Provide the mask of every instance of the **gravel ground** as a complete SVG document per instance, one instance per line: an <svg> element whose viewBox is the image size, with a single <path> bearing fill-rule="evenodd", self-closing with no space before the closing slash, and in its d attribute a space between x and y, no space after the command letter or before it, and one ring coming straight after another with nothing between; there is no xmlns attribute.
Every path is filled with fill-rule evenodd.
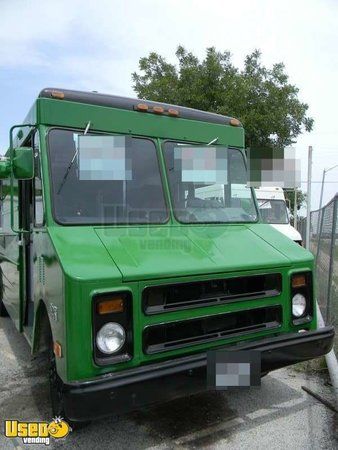
<svg viewBox="0 0 338 450"><path fill-rule="evenodd" d="M330 449L338 449L337 415L302 390L301 385L306 386L333 403L332 391L327 382L326 376L321 373L311 373L289 369L284 369L271 373L263 379L261 389L255 388L246 391L205 393L177 400L155 407L121 416L93 422L86 428L72 433L63 440L52 441L49 447L42 445L24 445L20 439L6 439L3 433L3 420L11 418L21 420L51 420L47 387L41 358L31 359L25 338L17 333L11 321L6 318L0 318L0 416L1 424L0 449L27 448L32 450L45 448L71 448L84 450L103 449L126 449L130 450L157 449Z"/></svg>

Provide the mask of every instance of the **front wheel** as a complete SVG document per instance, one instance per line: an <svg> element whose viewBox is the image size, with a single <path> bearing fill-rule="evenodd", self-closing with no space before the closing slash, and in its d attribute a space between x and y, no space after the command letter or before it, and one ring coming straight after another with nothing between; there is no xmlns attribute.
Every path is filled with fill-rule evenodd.
<svg viewBox="0 0 338 450"><path fill-rule="evenodd" d="M84 427L88 425L90 421L75 422L69 419L66 414L64 410L62 389L63 385L62 381L57 373L56 363L55 356L53 349L53 343L51 339L49 350L49 375L50 397L52 409L53 417L62 417L71 427L73 431Z"/></svg>

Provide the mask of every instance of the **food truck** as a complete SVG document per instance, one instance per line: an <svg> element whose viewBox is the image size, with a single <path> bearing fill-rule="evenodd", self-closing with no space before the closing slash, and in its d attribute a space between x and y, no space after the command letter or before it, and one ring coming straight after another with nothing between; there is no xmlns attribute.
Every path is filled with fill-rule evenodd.
<svg viewBox="0 0 338 450"><path fill-rule="evenodd" d="M316 297L313 255L263 221L253 189L247 187L243 128L238 119L178 106L137 99L63 89L47 88L42 90L22 124L13 125L9 133L9 149L0 162L1 194L1 315L7 314L29 343L32 354L47 352L53 414L77 423L206 390L208 354L217 350L225 353L254 352L260 356L259 374L324 355L331 349L334 334L333 327L317 329L315 301ZM222 185L222 195L217 198L204 198L201 190L214 185Z"/></svg>

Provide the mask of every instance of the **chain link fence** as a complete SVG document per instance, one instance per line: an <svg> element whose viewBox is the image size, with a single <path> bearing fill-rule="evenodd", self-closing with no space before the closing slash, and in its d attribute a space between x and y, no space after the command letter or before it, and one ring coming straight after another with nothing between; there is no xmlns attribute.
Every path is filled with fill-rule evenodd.
<svg viewBox="0 0 338 450"><path fill-rule="evenodd" d="M330 324L334 326L336 330L336 335L334 347L336 355L338 355L338 192L333 199L326 205L319 210L312 211L310 215L310 251L314 254L316 261L317 298L320 309L326 324ZM299 230L303 238L303 242L305 242L306 236L306 218L302 218L299 223Z"/></svg>

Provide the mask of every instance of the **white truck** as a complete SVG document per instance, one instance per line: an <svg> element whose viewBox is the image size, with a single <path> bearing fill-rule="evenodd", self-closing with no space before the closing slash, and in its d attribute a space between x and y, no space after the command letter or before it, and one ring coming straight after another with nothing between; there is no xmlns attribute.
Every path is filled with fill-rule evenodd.
<svg viewBox="0 0 338 450"><path fill-rule="evenodd" d="M263 222L271 225L276 229L297 243L302 245L302 238L300 234L290 223L290 219L285 197L283 189L279 187L261 187L259 188L255 188L256 197ZM196 189L196 194L200 199L217 201L222 204L224 201L224 185L218 184L213 184ZM244 202L248 191L244 189L244 185L238 184L232 184L231 201L235 207L236 201Z"/></svg>
<svg viewBox="0 0 338 450"><path fill-rule="evenodd" d="M271 224L276 229L291 239L300 244L302 244L302 238L300 234L290 223L289 214L283 189L280 187L261 187L255 189L256 196L262 219L266 223Z"/></svg>

